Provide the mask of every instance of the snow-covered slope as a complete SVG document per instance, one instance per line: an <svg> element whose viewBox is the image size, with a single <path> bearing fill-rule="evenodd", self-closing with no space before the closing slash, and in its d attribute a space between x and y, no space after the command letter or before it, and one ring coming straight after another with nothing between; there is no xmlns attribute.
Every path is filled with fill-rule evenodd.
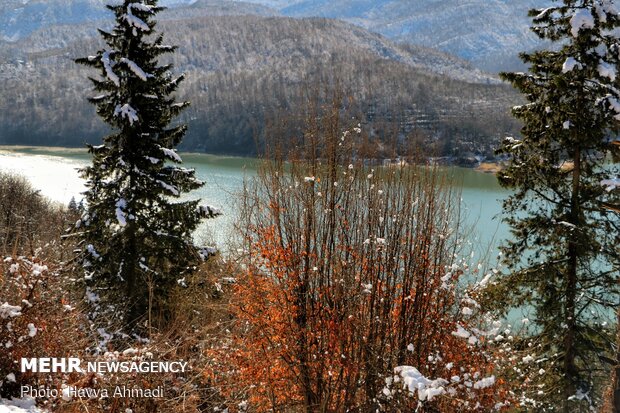
<svg viewBox="0 0 620 413"><path fill-rule="evenodd" d="M486 69L508 68L514 65L518 52L534 48L539 44L537 38L529 30L530 21L527 15L528 9L545 7L550 0L350 0L248 0L256 3L265 4L278 8L284 15L297 17L302 16L317 16L343 19L395 39L429 47L436 48L469 60Z"/></svg>
<svg viewBox="0 0 620 413"><path fill-rule="evenodd" d="M117 0L0 0L0 41L14 42L25 37L38 30L58 25L79 24L106 19L110 19L110 12L104 5L113 3ZM198 17L206 15L249 14L265 16L279 14L275 9L271 9L258 3L237 2L217 0L162 0L159 4L170 7L169 18L177 18Z"/></svg>
<svg viewBox="0 0 620 413"><path fill-rule="evenodd" d="M209 7L221 9L236 4L235 13L265 15L279 13L292 17L327 17L341 19L397 40L437 49L466 59L487 70L512 69L518 61L518 52L531 49L538 45L538 40L529 30L528 9L535 7L545 7L551 0L320 0L248 0L238 1L214 0L161 0L160 4L170 7L182 13L195 12L202 16ZM103 5L114 0L0 0L0 40L15 41L38 29L60 24L71 24L101 19L108 15Z"/></svg>
<svg viewBox="0 0 620 413"><path fill-rule="evenodd" d="M488 141L515 129L507 108L520 102L510 87L498 84L498 79L472 68L467 62L444 53L417 46L399 45L384 37L348 23L331 19L219 15L180 19L162 19L159 26L169 43L179 45L178 51L172 57L177 69L188 76L179 93L193 103L186 116L190 121L190 131L185 141L187 149L246 154L254 148L252 138L274 114L291 113L293 117L304 104L301 91L322 89L324 85L339 84L356 105L353 110L382 125L396 124L407 131L423 126L436 140L448 135L452 141L444 147L453 148L455 136L463 130L463 139L470 143ZM73 63L72 58L90 54L102 46L94 29L107 21L88 25L59 25L42 29L16 42L0 44L0 83L8 85L0 90L0 143L75 145L101 137L105 132L101 125L93 123L95 111L83 101L91 92L87 76L94 74Z"/></svg>
<svg viewBox="0 0 620 413"><path fill-rule="evenodd" d="M58 24L72 24L98 20L107 16L108 10L103 6L107 3L103 0L1 0L0 5L0 40L13 41L23 37L40 28Z"/></svg>

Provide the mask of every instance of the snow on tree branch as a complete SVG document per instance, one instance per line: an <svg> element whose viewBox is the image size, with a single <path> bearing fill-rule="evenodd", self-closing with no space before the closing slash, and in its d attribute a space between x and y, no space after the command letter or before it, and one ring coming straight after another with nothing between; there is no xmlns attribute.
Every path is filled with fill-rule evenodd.
<svg viewBox="0 0 620 413"><path fill-rule="evenodd" d="M166 157L176 162L182 163L182 159L175 151L164 147L160 147L161 151L163 152Z"/></svg>
<svg viewBox="0 0 620 413"><path fill-rule="evenodd" d="M139 78L144 81L147 81L147 79L153 77L153 75L147 73L138 65L133 61L129 59L125 58L121 58L119 62L126 64L129 69Z"/></svg>
<svg viewBox="0 0 620 413"><path fill-rule="evenodd" d="M617 75L615 67L606 62L602 61L599 64L598 68L598 72L601 77L605 77L611 80L612 82L615 81Z"/></svg>
<svg viewBox="0 0 620 413"><path fill-rule="evenodd" d="M124 207L125 209L127 204L125 199L120 199L115 203L116 209L116 216L118 223L122 226L126 226L127 223L124 209Z"/></svg>
<svg viewBox="0 0 620 413"><path fill-rule="evenodd" d="M128 104L121 105L123 106L117 105L114 113L115 117L120 115L122 119L128 119L131 126L132 125L139 120L136 110Z"/></svg>
<svg viewBox="0 0 620 413"><path fill-rule="evenodd" d="M148 5L143 3L130 3L128 6L128 10L136 10L149 13L152 13L153 6Z"/></svg>
<svg viewBox="0 0 620 413"><path fill-rule="evenodd" d="M603 180L601 181L601 185L605 187L606 191L610 192L618 188L620 188L620 178L611 178L613 179L609 179Z"/></svg>
<svg viewBox="0 0 620 413"><path fill-rule="evenodd" d="M198 206L196 211L199 216L205 218L214 218L223 214L221 210L212 206L206 205L202 205Z"/></svg>
<svg viewBox="0 0 620 413"><path fill-rule="evenodd" d="M577 60L572 57L568 57L564 63L562 69L562 73L567 73L574 70L575 69L580 69L583 67L582 66Z"/></svg>
<svg viewBox="0 0 620 413"><path fill-rule="evenodd" d="M131 26L144 32L149 32L150 28L147 23L138 17L133 14L133 9L151 12L151 7L141 3L130 3L127 7L127 13L123 17L126 22Z"/></svg>
<svg viewBox="0 0 620 413"><path fill-rule="evenodd" d="M595 23L594 18L591 13L589 9L578 9L574 14L570 20L571 28L571 33L574 37L578 37L580 30L585 29L591 29L595 27Z"/></svg>
<svg viewBox="0 0 620 413"><path fill-rule="evenodd" d="M113 70L114 62L111 61L111 55L115 52L104 51L102 55L101 60L104 66L104 69L109 80L113 82L117 87L120 86L120 79Z"/></svg>

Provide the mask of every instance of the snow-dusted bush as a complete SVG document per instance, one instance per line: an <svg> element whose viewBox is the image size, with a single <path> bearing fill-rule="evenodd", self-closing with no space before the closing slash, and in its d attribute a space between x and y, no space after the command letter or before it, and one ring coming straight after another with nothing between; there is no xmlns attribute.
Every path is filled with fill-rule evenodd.
<svg viewBox="0 0 620 413"><path fill-rule="evenodd" d="M434 411L467 411L499 409L506 399L501 386L495 386L492 355L485 347L488 329L476 306L474 291L464 292L465 276L475 270L459 257L464 244L459 230L458 200L444 176L438 169L416 166L404 160L396 166L384 166L373 161L367 138L360 127L342 128L340 114L333 108L319 117L318 125L312 123L295 149L288 153L289 146L274 149L274 153L286 153L288 157L264 164L257 179L244 195L246 221L240 222L248 244L231 309L236 319L225 339L220 344L217 367L211 372L228 398L230 411L285 411L289 409L332 411L412 411L421 403ZM458 375L462 381L449 386L451 380Z"/></svg>
<svg viewBox="0 0 620 413"><path fill-rule="evenodd" d="M48 357L79 357L82 351L83 335L80 329L79 314L72 305L67 284L54 268L50 268L37 258L15 257L5 257L0 268L0 397L8 398L18 396L21 385L44 385L48 388L57 388L73 378L63 374L55 374L21 373L20 368L21 358Z"/></svg>
<svg viewBox="0 0 620 413"><path fill-rule="evenodd" d="M47 246L44 251L48 255L60 256L65 249L60 244L60 235L66 227L69 214L61 206L57 205L40 195L25 178L0 171L0 255L4 256L13 255L32 255L41 253L41 248Z"/></svg>

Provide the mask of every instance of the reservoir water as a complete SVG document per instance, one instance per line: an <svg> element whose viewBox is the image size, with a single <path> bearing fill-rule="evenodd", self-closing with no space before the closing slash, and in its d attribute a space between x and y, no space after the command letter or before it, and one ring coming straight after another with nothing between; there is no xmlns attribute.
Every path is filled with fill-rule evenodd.
<svg viewBox="0 0 620 413"><path fill-rule="evenodd" d="M196 239L203 244L215 244L224 249L233 228L238 202L238 194L242 188L244 178L250 179L256 172L256 160L249 158L241 158L218 156L203 154L181 154L186 167L195 168L197 177L207 183L204 187L192 193L192 197L201 198L205 203L221 208L225 215L206 222L197 230ZM78 201L84 188L83 182L76 171L90 162L90 155L82 149L52 148L0 147L0 170L25 176L41 194L55 201L67 204L73 196ZM498 185L495 175L487 174L464 168L450 167L446 169L453 175L456 189L461 191L462 211L466 227L471 228L467 235L477 256L481 257L495 258L500 241L508 236L507 228L500 221L501 201L508 193Z"/></svg>

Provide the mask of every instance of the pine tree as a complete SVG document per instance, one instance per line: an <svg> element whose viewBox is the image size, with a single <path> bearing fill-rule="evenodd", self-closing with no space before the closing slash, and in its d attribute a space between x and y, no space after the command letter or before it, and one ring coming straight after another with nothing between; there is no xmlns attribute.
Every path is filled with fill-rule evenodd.
<svg viewBox="0 0 620 413"><path fill-rule="evenodd" d="M537 411L585 411L600 402L602 389L609 376L613 354L614 322L613 311L618 304L618 262L619 221L613 213L605 209L601 201L605 192L601 184L611 167L605 160L618 129L620 117L620 92L617 87L620 48L614 30L620 26L618 14L612 0L564 0L560 5L542 10L532 10L533 30L540 38L552 42L553 48L520 55L530 68L528 73L505 73L501 75L525 95L529 103L513 109L514 115L523 122L522 139L506 138L499 152L509 157L508 167L499 174L500 184L515 191L504 203L504 220L511 226L513 238L505 243L503 250L510 272L499 281L496 287L498 305L533 309L536 326L523 347L535 355L536 367L522 379L528 389L523 399L535 404Z"/></svg>
<svg viewBox="0 0 620 413"><path fill-rule="evenodd" d="M111 126L114 133L104 138L102 146L88 146L93 158L92 165L81 170L86 182L86 211L77 225L81 241L80 256L89 288L105 295L106 303L114 305L116 313L123 314L125 326L130 326L148 316L165 314L168 293L182 275L193 269L199 258L199 252L192 240L192 234L201 220L219 214L214 208L200 206L198 201L179 201L174 199L203 185L195 176L195 170L180 167L181 159L174 149L180 142L186 130L186 125L169 126L174 118L187 106L187 102L176 103L173 96L184 76L173 77L170 65L159 65L157 60L161 55L173 52L176 47L163 45L163 35L155 33L154 16L164 8L157 6L157 0L124 0L122 4L107 6L116 16L116 24L110 32L99 30L107 46L93 55L76 61L100 70L101 78L90 78L99 95L89 99L105 122Z"/></svg>
<svg viewBox="0 0 620 413"><path fill-rule="evenodd" d="M72 197L67 207L70 212L75 213L78 211L78 205L75 199L75 197Z"/></svg>

